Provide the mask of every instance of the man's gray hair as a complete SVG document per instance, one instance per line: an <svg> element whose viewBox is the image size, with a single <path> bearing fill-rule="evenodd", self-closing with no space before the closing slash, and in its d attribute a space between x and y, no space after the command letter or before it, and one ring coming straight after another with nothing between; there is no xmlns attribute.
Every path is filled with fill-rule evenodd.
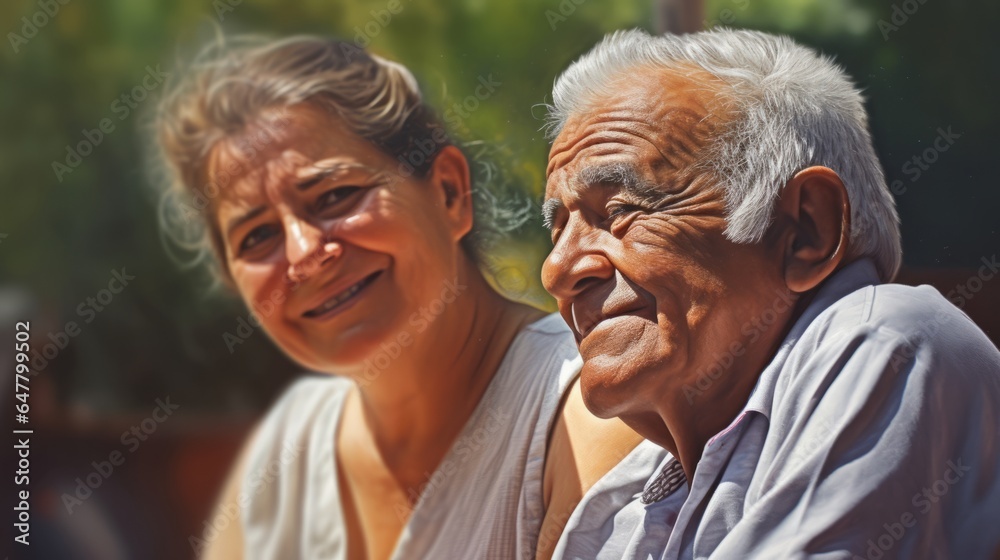
<svg viewBox="0 0 1000 560"><path fill-rule="evenodd" d="M747 30L718 29L690 34L653 36L638 30L614 32L563 72L555 82L549 114L550 136L555 137L571 115L585 111L635 69L652 67L681 73L700 68L729 85L718 92L735 111L735 118L724 124L696 163L712 171L725 190L727 210L727 237L737 243L760 242L771 221L774 204L787 181L800 170L813 165L828 166L840 176L846 187L852 209L848 258L872 257L884 282L893 279L902 261L898 215L872 144L862 97L848 76L833 60L782 36Z"/></svg>

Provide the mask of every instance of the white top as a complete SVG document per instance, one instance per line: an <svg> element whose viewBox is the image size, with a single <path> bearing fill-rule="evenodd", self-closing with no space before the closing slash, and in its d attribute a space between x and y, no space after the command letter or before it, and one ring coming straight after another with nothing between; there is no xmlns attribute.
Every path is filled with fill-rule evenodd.
<svg viewBox="0 0 1000 560"><path fill-rule="evenodd" d="M563 558L723 559L819 558L830 559L991 558L1000 541L1000 352L968 317L929 286L880 285L872 262L863 259L848 266L826 282L762 373L744 409L729 426L707 442L690 487L686 484L653 505L622 497L595 486L568 522L556 554ZM668 455L649 481L676 459Z"/></svg>
<svg viewBox="0 0 1000 560"><path fill-rule="evenodd" d="M573 336L559 315L552 314L524 328L515 338L469 421L435 472L427 480L392 556L396 559L509 558L533 558L544 513L542 482L548 434L557 416L560 402L581 366ZM346 536L337 479L334 440L344 401L352 382L341 377L306 377L291 386L263 420L259 435L251 451L242 490L249 499L243 510L246 559L341 559L346 557ZM409 503L385 505L385 515L397 515L410 509ZM638 484L643 484L653 463L634 476Z"/></svg>

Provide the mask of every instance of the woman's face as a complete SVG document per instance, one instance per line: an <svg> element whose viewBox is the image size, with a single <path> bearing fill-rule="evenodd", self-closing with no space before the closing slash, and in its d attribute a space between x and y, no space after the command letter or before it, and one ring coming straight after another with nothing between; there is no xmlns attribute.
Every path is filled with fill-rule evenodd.
<svg viewBox="0 0 1000 560"><path fill-rule="evenodd" d="M288 354L308 369L347 372L363 368L365 359L402 339L413 341L428 308L456 278L462 257L459 241L471 228L471 204L450 195L456 182L459 194L467 194L468 172L466 162L455 148L446 149L426 179L410 177L404 164L344 128L341 120L319 107L303 104L280 110L281 119L265 113L254 127L217 145L209 156L209 177L233 176L218 194L213 213L224 245L227 265L236 287L267 333Z"/></svg>

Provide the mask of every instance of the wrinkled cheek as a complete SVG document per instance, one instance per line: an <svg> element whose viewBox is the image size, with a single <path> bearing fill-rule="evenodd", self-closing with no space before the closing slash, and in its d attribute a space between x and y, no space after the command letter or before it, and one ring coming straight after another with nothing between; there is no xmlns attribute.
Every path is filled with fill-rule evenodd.
<svg viewBox="0 0 1000 560"><path fill-rule="evenodd" d="M677 216L660 214L650 216L645 220L637 221L630 234L635 243L653 247L687 261L699 260L711 256L714 239L723 237L724 222L717 223L713 220L691 216Z"/></svg>
<svg viewBox="0 0 1000 560"><path fill-rule="evenodd" d="M675 266L679 261L683 261L688 248L684 246L683 241L679 242L676 229L667 224L660 221L647 220L636 224L622 240L622 246L625 257L634 259L636 264L651 272L659 270L666 271Z"/></svg>
<svg viewBox="0 0 1000 560"><path fill-rule="evenodd" d="M624 403L633 402L658 386L662 385L662 376L674 376L679 367L683 367L685 356L676 352L676 345L670 340L670 336L660 332L657 324L650 321L639 329L627 329L614 341L608 340L588 347L580 346L585 362L581 374L581 381L588 403L600 411L613 415L621 412Z"/></svg>
<svg viewBox="0 0 1000 560"><path fill-rule="evenodd" d="M626 317L607 321L597 327L581 344L580 351L585 360L592 360L595 366L631 368L647 363L660 353L661 344L658 324L651 320L639 317Z"/></svg>
<svg viewBox="0 0 1000 560"><path fill-rule="evenodd" d="M676 300L685 296L687 292L685 281L686 273L689 267L685 257L665 245L652 242L648 239L624 239L621 261L614 263L627 279L656 302L657 312L662 312L661 306L667 305L672 308L676 306Z"/></svg>

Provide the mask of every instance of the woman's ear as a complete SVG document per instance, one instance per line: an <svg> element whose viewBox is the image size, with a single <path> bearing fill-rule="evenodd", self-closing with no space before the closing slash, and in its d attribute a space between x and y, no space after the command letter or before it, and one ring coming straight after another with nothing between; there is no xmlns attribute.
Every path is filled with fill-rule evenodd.
<svg viewBox="0 0 1000 560"><path fill-rule="evenodd" d="M431 168L428 179L430 183L435 189L440 189L438 194L444 202L444 209L457 241L462 238L472 229L473 217L473 210L471 192L471 181L468 161L460 149L450 145L444 147L436 156Z"/></svg>
<svg viewBox="0 0 1000 560"><path fill-rule="evenodd" d="M779 228L778 234L783 252L784 277L787 286L792 292L801 293L808 292L820 284L836 270L843 260L848 248L851 210L846 188L837 173L827 167L813 166L796 173L783 188L776 209L776 224Z"/></svg>

